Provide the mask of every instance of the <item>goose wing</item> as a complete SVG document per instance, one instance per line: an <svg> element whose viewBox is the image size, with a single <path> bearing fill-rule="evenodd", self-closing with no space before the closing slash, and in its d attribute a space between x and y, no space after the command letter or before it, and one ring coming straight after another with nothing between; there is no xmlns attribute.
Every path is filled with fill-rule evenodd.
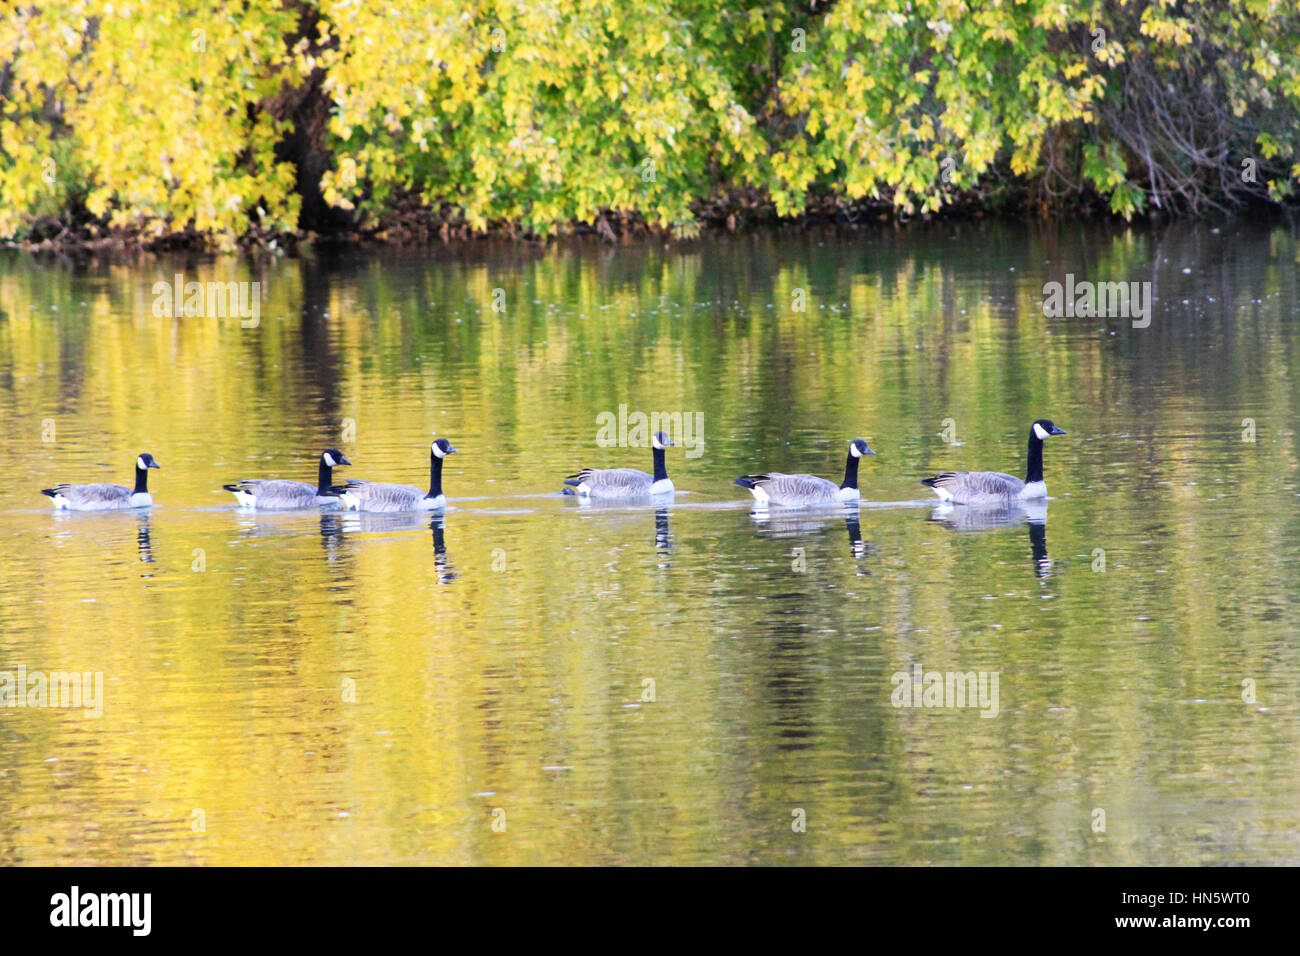
<svg viewBox="0 0 1300 956"><path fill-rule="evenodd" d="M63 498L71 508L86 510L104 510L129 505L133 494L132 490L120 485L104 483L96 484L60 484L51 489L43 489L43 493L52 497L58 496Z"/></svg>
<svg viewBox="0 0 1300 956"><path fill-rule="evenodd" d="M355 501L359 510L386 512L395 512L415 510L420 501L426 497L426 491L413 486L379 483L353 479L340 489Z"/></svg>
<svg viewBox="0 0 1300 956"><path fill-rule="evenodd" d="M944 472L923 480L922 483L935 489L946 491L957 504L974 500L1010 498L1016 497L1025 485L1021 480L1005 473L989 472L974 472L958 473Z"/></svg>
<svg viewBox="0 0 1300 956"><path fill-rule="evenodd" d="M815 503L839 501L838 486L826 479L806 474L777 474L769 476L769 481L764 485L773 503Z"/></svg>
<svg viewBox="0 0 1300 956"><path fill-rule="evenodd" d="M587 486L591 493L628 496L649 493L654 481L650 474L636 469L620 468L616 469L582 469L574 475L568 476L566 484Z"/></svg>
<svg viewBox="0 0 1300 956"><path fill-rule="evenodd" d="M287 480L243 480L222 487L231 492L241 491L254 497L259 508L282 508L307 507L316 504L317 488L306 483Z"/></svg>
<svg viewBox="0 0 1300 956"><path fill-rule="evenodd" d="M839 489L833 482L813 475L801 474L767 473L744 476L734 482L744 487L762 489L772 504L807 504L839 502Z"/></svg>

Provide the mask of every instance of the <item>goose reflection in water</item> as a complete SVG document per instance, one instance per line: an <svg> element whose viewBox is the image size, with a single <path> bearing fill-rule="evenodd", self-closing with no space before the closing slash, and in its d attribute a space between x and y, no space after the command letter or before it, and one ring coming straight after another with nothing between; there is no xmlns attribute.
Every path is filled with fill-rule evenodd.
<svg viewBox="0 0 1300 956"><path fill-rule="evenodd" d="M322 543L331 564L345 554L350 555L355 549L355 543L345 551L340 550L348 535L363 534L378 534L420 530L427 526L432 534L435 569L439 583L448 583L458 576L448 557L445 538L445 515L421 513L380 513L341 511L322 513L320 519Z"/></svg>
<svg viewBox="0 0 1300 956"><path fill-rule="evenodd" d="M928 519L959 531L980 531L1017 526L1021 524L1027 524L1035 576L1046 579L1052 572L1053 564L1047 552L1046 535L1047 501L1043 500L1016 502L1004 507L955 506L948 504L942 504L933 510Z"/></svg>
<svg viewBox="0 0 1300 956"><path fill-rule="evenodd" d="M855 502L851 507L826 509L822 511L811 511L804 509L758 508L749 513L761 535L778 538L797 537L825 530L841 516L847 532L851 557L861 560L873 552L873 547L862 540L858 507ZM862 568L857 573L863 576L870 575L870 571Z"/></svg>
<svg viewBox="0 0 1300 956"><path fill-rule="evenodd" d="M139 557L141 563L152 564L154 560L151 537L150 517L147 513L140 516L137 532L137 546ZM152 577L152 573L144 576Z"/></svg>
<svg viewBox="0 0 1300 956"><path fill-rule="evenodd" d="M116 543L126 543L120 536L127 533L119 522L128 521L133 515L137 522L135 536L135 542L139 562L143 564L155 564L151 530L151 513L147 511L108 511L86 512L62 509L50 512L58 530L55 538L69 538L87 533L92 528L110 533ZM142 573L142 577L154 577L150 570Z"/></svg>
<svg viewBox="0 0 1300 956"><path fill-rule="evenodd" d="M582 513L608 512L614 520L630 519L639 521L647 506L663 500L661 495L658 499L648 496L602 500L581 496L569 496L565 500ZM671 559L675 548L671 533L669 508L661 505L654 508L655 522L655 547L661 569L673 567Z"/></svg>
<svg viewBox="0 0 1300 956"><path fill-rule="evenodd" d="M454 580L457 575L448 558L445 541L445 515L438 514L431 517L430 526L432 533L434 553L434 562L438 580L440 584L446 584Z"/></svg>
<svg viewBox="0 0 1300 956"><path fill-rule="evenodd" d="M674 546L671 534L668 508L657 508L655 514L655 545L660 568L672 568L671 558Z"/></svg>
<svg viewBox="0 0 1300 956"><path fill-rule="evenodd" d="M259 511L247 508L231 507L230 511L241 539L273 538L288 535L304 534L309 525L311 513L305 510ZM326 519L335 517L337 513L332 511L320 511L322 526Z"/></svg>
<svg viewBox="0 0 1300 956"><path fill-rule="evenodd" d="M323 511L320 516L320 530L322 547L325 551L327 563L334 565L339 559L343 536L342 519L343 513L332 511Z"/></svg>
<svg viewBox="0 0 1300 956"><path fill-rule="evenodd" d="M865 544L862 540L858 513L853 513L845 516L845 523L850 545L850 552L854 558L860 559L866 556L871 546Z"/></svg>

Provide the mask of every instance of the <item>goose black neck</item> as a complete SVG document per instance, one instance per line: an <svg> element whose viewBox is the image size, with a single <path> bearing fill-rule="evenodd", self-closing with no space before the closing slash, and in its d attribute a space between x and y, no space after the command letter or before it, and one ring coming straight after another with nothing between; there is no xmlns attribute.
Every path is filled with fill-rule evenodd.
<svg viewBox="0 0 1300 956"><path fill-rule="evenodd" d="M147 493L147 469L140 467L137 462L135 477L135 484L133 492L135 494Z"/></svg>
<svg viewBox="0 0 1300 956"><path fill-rule="evenodd" d="M656 482L667 479L666 465L665 460L665 448L653 448L654 474L654 480Z"/></svg>
<svg viewBox="0 0 1300 956"><path fill-rule="evenodd" d="M441 482L442 478L443 459L439 457L431 450L430 457L431 461L430 468L430 487L427 498L436 498L443 494Z"/></svg>
<svg viewBox="0 0 1300 956"><path fill-rule="evenodd" d="M1026 483L1041 482L1043 478L1043 440L1031 431L1028 444L1028 450Z"/></svg>
<svg viewBox="0 0 1300 956"><path fill-rule="evenodd" d="M332 467L328 465L323 455L319 463L318 474L318 495L328 495L332 485Z"/></svg>
<svg viewBox="0 0 1300 956"><path fill-rule="evenodd" d="M858 472L860 459L849 452L846 461L844 480L840 487L844 489L857 489L858 485Z"/></svg>

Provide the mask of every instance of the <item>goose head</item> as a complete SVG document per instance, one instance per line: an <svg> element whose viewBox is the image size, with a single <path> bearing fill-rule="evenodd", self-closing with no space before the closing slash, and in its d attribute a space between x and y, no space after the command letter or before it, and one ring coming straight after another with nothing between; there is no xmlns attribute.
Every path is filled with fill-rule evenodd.
<svg viewBox="0 0 1300 956"><path fill-rule="evenodd" d="M856 458L860 458L866 455L872 455L876 454L869 446L864 438L856 438L850 442L850 454Z"/></svg>
<svg viewBox="0 0 1300 956"><path fill-rule="evenodd" d="M442 458L449 454L459 452L446 438L440 438L431 443L431 452L435 457Z"/></svg>
<svg viewBox="0 0 1300 956"><path fill-rule="evenodd" d="M663 431L658 431L652 437L652 447L656 450L662 450L669 446L674 446L677 444L670 439L667 433Z"/></svg>
<svg viewBox="0 0 1300 956"><path fill-rule="evenodd" d="M151 454L147 453L141 453L137 459L137 467L140 471L152 468L157 469L162 467L157 463Z"/></svg>
<svg viewBox="0 0 1300 956"><path fill-rule="evenodd" d="M350 465L352 464L344 455L340 450L332 448L323 452L321 456L321 462L328 467L332 468L343 465Z"/></svg>
<svg viewBox="0 0 1300 956"><path fill-rule="evenodd" d="M1058 435L1066 435L1066 431L1056 426L1051 420L1045 419L1039 419L1033 423L1031 430L1033 435L1040 440L1044 440L1051 436Z"/></svg>

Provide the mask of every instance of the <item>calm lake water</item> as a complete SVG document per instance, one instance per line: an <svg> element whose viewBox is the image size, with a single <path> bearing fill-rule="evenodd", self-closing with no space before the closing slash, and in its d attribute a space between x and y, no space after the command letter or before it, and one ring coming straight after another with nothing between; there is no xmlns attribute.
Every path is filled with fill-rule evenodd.
<svg viewBox="0 0 1300 956"><path fill-rule="evenodd" d="M186 257L73 263L5 254L0 269L0 671L102 673L103 716L72 709L0 708L0 864L1300 864L1300 458L1296 232L1237 224L1103 231L1066 223L1038 228L966 224L642 246L325 254L264 262ZM423 484L434 435L451 438L445 518L240 512L220 485L246 476L313 479L320 450L336 445L355 463L345 476ZM669 450L668 469L679 490L669 506L586 507L557 491L578 466L651 466L648 449L600 446L598 420L622 407L703 417L703 442ZM1069 431L1046 446L1047 521L935 512L919 478L943 469L1023 472L1027 427L1041 416ZM766 469L841 477L848 440L862 435L879 454L862 463L862 512L756 516L734 476ZM1124 318L1045 318L1043 284L1149 280L1156 300L1147 329ZM152 513L54 514L39 490L59 481L128 483L139 451L157 457ZM261 282L261 320L155 317L153 285L185 280ZM895 707L893 674L922 671L998 674L998 709Z"/></svg>

